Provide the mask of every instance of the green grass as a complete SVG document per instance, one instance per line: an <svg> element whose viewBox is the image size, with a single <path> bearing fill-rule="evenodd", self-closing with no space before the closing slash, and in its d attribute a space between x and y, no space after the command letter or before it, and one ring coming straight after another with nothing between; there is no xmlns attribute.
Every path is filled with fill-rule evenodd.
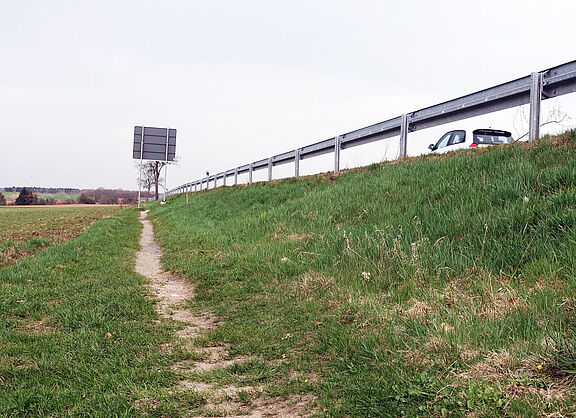
<svg viewBox="0 0 576 418"><path fill-rule="evenodd" d="M197 283L197 297L189 303L196 310L212 310L225 321L197 344L227 343L232 355L254 355L261 361L244 368L235 367L195 376L201 380L241 385L263 384L270 396L310 392L317 396L317 412L335 416L475 414L479 416L508 415L536 416L553 412L567 414L576 412L572 377L576 369L575 339L576 311L576 177L575 130L560 137L543 139L532 148L522 144L461 152L449 156L416 158L397 164L375 165L336 177L325 175L225 188L191 195L189 206L181 195L152 210L165 266Z"/></svg>
<svg viewBox="0 0 576 418"><path fill-rule="evenodd" d="M28 207L10 206L8 207L0 207L0 267L13 264L20 259L34 254L41 249L70 239L79 235L98 219L109 216L120 211L121 207L103 207L99 206L81 207L48 206L42 207Z"/></svg>
<svg viewBox="0 0 576 418"><path fill-rule="evenodd" d="M160 347L173 341L173 329L170 324L158 321L153 300L147 297L143 278L134 272L134 260L141 228L136 210L130 210L98 221L79 237L43 250L9 267L0 268L0 416L112 416L139 415L148 411L153 415L181 416L183 410L201 406L202 397L190 394L177 399L170 391L176 381L174 374L166 366L175 360Z"/></svg>

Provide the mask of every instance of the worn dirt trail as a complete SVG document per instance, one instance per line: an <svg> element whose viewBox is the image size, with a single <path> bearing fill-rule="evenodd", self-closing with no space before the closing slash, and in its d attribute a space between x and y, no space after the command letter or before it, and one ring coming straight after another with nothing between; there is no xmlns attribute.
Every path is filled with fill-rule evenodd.
<svg viewBox="0 0 576 418"><path fill-rule="evenodd" d="M229 358L227 346L199 347L194 343L194 339L217 327L221 324L214 315L207 313L198 315L185 308L185 301L194 297L194 286L181 277L162 270L161 261L162 250L154 240L153 224L146 218L148 211L142 211L139 219L143 226L140 242L141 250L137 253L135 271L150 279L150 289L158 298L157 310L162 317L181 323L183 327L176 333L184 347L205 353L205 359L201 361L186 361L175 364L171 367L183 377L176 390L183 392L192 390L201 393L207 401L206 408L207 415L253 417L276 416L286 417L309 416L306 412L311 401L311 397L297 397L282 399L267 397L262 387L239 387L232 385L222 386L186 379L186 373L207 372L214 369L225 367L251 359L247 357ZM250 392L252 400L248 402L242 401L240 395Z"/></svg>

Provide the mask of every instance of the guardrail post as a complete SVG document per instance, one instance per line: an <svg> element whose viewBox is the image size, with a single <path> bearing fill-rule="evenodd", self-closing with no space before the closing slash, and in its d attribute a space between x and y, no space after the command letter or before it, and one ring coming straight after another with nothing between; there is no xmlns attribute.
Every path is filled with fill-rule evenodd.
<svg viewBox="0 0 576 418"><path fill-rule="evenodd" d="M223 180L223 186L226 186L227 173L225 172L224 171Z"/></svg>
<svg viewBox="0 0 576 418"><path fill-rule="evenodd" d="M340 171L340 161L341 141L341 136L336 136L335 139L335 146L334 151L335 155L334 162L334 173L339 175Z"/></svg>
<svg viewBox="0 0 576 418"><path fill-rule="evenodd" d="M214 178L214 188L217 188L217 181L218 175L215 175Z"/></svg>
<svg viewBox="0 0 576 418"><path fill-rule="evenodd" d="M269 182L272 181L273 173L273 164L271 156L269 159L268 157L268 180Z"/></svg>
<svg viewBox="0 0 576 418"><path fill-rule="evenodd" d="M296 149L295 152L295 177L298 178L299 176L299 171L300 157L300 153L301 153L300 149Z"/></svg>
<svg viewBox="0 0 576 418"><path fill-rule="evenodd" d="M400 139L399 150L400 158L405 158L407 155L407 138L409 127L409 122L407 114L402 114L401 119L400 135Z"/></svg>
<svg viewBox="0 0 576 418"><path fill-rule="evenodd" d="M529 141L530 143L539 138L540 122L541 101L542 95L542 73L533 72L531 75L532 78L530 94L530 106L529 129Z"/></svg>
<svg viewBox="0 0 576 418"><path fill-rule="evenodd" d="M249 170L249 184L250 186L253 182L253 165L254 164L250 163Z"/></svg>
<svg viewBox="0 0 576 418"><path fill-rule="evenodd" d="M234 175L234 185L236 186L238 183L238 168L235 168Z"/></svg>

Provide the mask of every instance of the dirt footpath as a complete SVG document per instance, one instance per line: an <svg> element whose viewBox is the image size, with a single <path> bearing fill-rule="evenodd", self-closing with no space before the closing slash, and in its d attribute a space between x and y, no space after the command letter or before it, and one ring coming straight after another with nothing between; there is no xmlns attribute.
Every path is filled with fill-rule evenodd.
<svg viewBox="0 0 576 418"><path fill-rule="evenodd" d="M186 361L172 365L172 369L182 377L176 389L181 392L195 391L201 394L207 401L205 408L206 415L257 417L272 416L292 417L301 416L309 416L308 407L312 399L306 396L286 399L267 397L262 387L239 387L232 385L224 386L186 379L186 373L208 372L218 368L225 368L251 359L247 357L230 358L227 346L199 347L193 340L220 325L216 317L209 312L197 315L184 307L186 301L194 297L194 286L182 278L162 270L161 261L162 251L155 241L152 223L146 219L147 211L141 213L140 218L143 228L140 240L141 250L137 253L135 270L140 274L150 279L150 288L158 299L157 310L162 317L181 323L182 327L176 334L181 340L182 346L192 351L201 351L204 355L203 361ZM241 394L249 393L253 396L250 402L243 402ZM147 401L141 399L140 404Z"/></svg>

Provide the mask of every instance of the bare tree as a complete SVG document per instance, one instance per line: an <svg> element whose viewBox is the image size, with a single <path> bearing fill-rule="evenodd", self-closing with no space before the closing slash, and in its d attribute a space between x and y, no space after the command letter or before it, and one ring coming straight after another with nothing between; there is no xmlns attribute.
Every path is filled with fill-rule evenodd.
<svg viewBox="0 0 576 418"><path fill-rule="evenodd" d="M147 195L149 196L150 189L154 186L155 198L157 201L159 198L159 190L160 178L162 169L168 164L174 164L177 162L175 161L167 163L162 161L144 161L140 167L140 163L137 164L138 169L142 168L142 177L140 181L140 186L146 188L148 192Z"/></svg>
<svg viewBox="0 0 576 418"><path fill-rule="evenodd" d="M150 201L149 200L150 194L150 190L155 183L154 176L148 165L149 161L145 163L142 163L142 176L139 180L139 186L147 190L146 197L146 202ZM140 169L140 165L138 162L138 169Z"/></svg>
<svg viewBox="0 0 576 418"><path fill-rule="evenodd" d="M566 129L565 124L571 120L570 116L563 110L560 101L557 100L551 104L547 115L541 115L540 127L548 125L556 125L561 132ZM529 123L529 119L526 106L519 106L516 111L513 122L517 135L516 141L521 140L529 134L528 129ZM525 132L521 136L520 132Z"/></svg>

